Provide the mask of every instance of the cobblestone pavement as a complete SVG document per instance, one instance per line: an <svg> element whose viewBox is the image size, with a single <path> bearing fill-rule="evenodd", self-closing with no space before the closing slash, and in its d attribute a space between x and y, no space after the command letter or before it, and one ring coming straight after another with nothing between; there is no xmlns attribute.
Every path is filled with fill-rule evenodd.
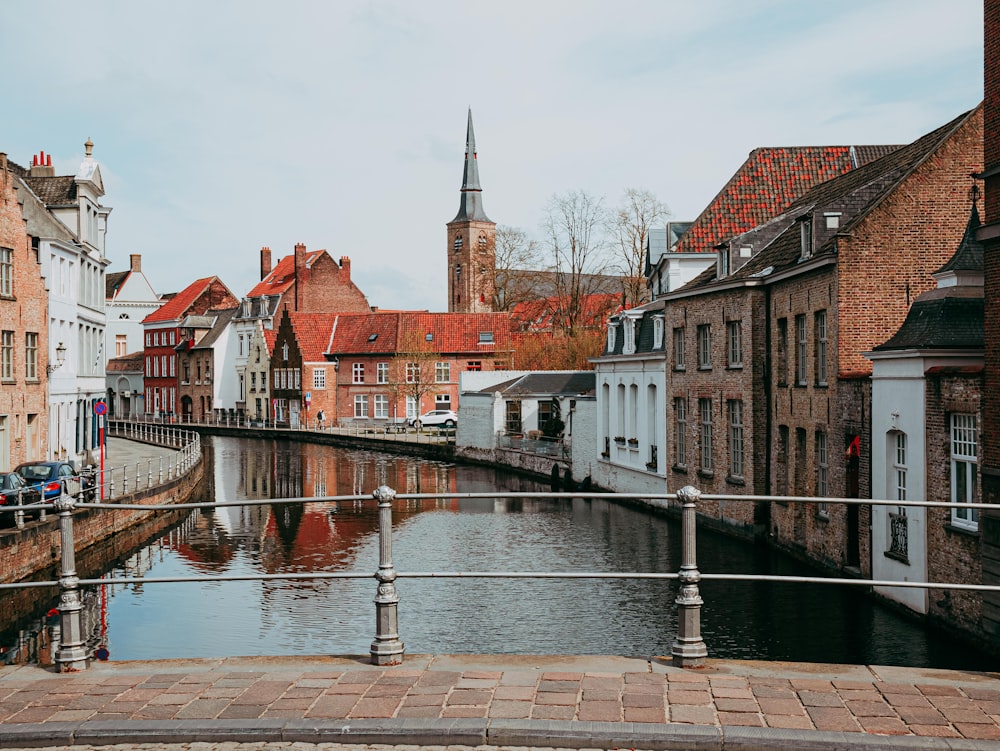
<svg viewBox="0 0 1000 751"><path fill-rule="evenodd" d="M363 657L244 658L98 663L81 672L62 674L37 666L0 667L0 748L54 745L90 747L120 743L158 743L191 748L369 748L368 744L462 747L685 748L741 748L740 744L768 740L764 747L800 748L805 739L813 746L893 748L888 741L895 736L900 749L921 737L920 748L957 748L954 741L968 739L963 748L1000 748L1000 675L887 667L712 661L702 670L680 670L661 658L416 655L393 667L374 667Z"/></svg>

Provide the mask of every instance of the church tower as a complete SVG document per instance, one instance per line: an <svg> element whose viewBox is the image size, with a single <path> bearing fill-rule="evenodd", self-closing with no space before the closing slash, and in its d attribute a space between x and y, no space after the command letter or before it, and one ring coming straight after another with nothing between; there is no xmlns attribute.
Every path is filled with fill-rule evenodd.
<svg viewBox="0 0 1000 751"><path fill-rule="evenodd" d="M468 115L466 152L458 215L447 225L448 289L448 312L492 312L495 284L495 240L496 224L489 219L484 212L479 177L471 108Z"/></svg>

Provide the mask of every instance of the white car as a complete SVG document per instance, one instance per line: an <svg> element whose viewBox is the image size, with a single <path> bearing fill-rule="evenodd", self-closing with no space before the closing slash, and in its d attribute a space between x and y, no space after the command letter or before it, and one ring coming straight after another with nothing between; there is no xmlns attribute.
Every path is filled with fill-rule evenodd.
<svg viewBox="0 0 1000 751"><path fill-rule="evenodd" d="M423 427L440 426L448 428L453 428L457 426L458 417L454 411L448 410L432 410L422 415L414 421L414 425L419 428Z"/></svg>

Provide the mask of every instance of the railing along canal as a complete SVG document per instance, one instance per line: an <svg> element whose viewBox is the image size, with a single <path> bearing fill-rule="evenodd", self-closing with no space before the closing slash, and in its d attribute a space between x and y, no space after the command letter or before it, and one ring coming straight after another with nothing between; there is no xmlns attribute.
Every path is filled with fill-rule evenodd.
<svg viewBox="0 0 1000 751"><path fill-rule="evenodd" d="M60 587L59 621L61 631L55 661L62 672L85 669L92 658L86 647L80 593L80 586L153 583L345 579L375 578L377 585L375 598L376 630L369 652L374 665L401 664L405 648L399 632L397 578L453 578L608 579L654 579L678 581L679 589L675 602L678 609L678 629L671 647L671 659L677 667L698 667L708 657L708 649L701 633L701 581L712 580L785 582L876 587L927 588L950 590L1000 591L1000 585L991 585L825 577L719 573L703 573L698 569L696 549L696 513L703 493L690 485L673 494L557 493L460 493L398 494L392 488L380 485L370 496L362 495L227 501L175 504L161 506L80 501L64 493L56 502L61 534L61 568L59 580L0 584L0 590L33 587ZM488 572L397 572L392 555L392 507L395 500L499 498L588 498L661 501L681 510L682 532L681 566L678 572ZM362 502L373 498L378 504L379 561L375 572L342 571L321 571L269 574L79 579L75 570L73 528L74 509L196 509L327 502ZM718 501L808 503L817 502L885 506L891 502L851 499L705 495L704 500ZM891 501L897 507L954 507L952 502ZM980 510L989 505L969 503L961 505Z"/></svg>

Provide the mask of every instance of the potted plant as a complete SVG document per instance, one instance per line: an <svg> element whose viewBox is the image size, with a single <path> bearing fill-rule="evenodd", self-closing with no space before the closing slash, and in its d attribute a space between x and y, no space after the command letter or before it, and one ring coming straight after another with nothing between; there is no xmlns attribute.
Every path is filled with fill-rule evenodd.
<svg viewBox="0 0 1000 751"><path fill-rule="evenodd" d="M615 436L614 438L614 442L619 445L624 445L625 441L625 437L623 436Z"/></svg>
<svg viewBox="0 0 1000 751"><path fill-rule="evenodd" d="M637 447L638 445L638 439L636 438L628 438L628 443L630 447Z"/></svg>

